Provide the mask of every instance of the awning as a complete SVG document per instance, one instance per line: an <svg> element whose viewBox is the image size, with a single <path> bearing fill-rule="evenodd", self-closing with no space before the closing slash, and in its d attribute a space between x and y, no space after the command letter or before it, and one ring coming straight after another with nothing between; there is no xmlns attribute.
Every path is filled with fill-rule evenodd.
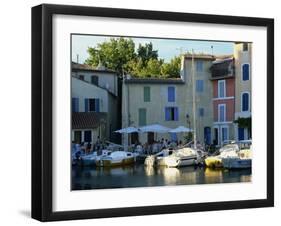
<svg viewBox="0 0 281 226"><path fill-rule="evenodd" d="M162 133L167 133L172 129L158 124L154 124L145 126L139 128L140 130L140 132L147 132Z"/></svg>
<svg viewBox="0 0 281 226"><path fill-rule="evenodd" d="M182 126L180 126L174 129L169 130L170 133L175 133L188 132L192 132L193 130L189 128Z"/></svg>
<svg viewBox="0 0 281 226"><path fill-rule="evenodd" d="M140 130L134 127L128 127L126 128L125 128L115 131L117 133L123 133L127 134L136 132L140 132L138 131Z"/></svg>

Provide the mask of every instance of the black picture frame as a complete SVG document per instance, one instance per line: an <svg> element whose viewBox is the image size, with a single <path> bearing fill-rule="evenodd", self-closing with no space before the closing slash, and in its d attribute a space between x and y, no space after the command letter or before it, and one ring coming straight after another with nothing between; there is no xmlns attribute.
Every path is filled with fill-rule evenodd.
<svg viewBox="0 0 281 226"><path fill-rule="evenodd" d="M187 212L236 209L266 207L270 207L274 206L274 20L266 18L240 17L234 16L208 15L172 12L150 11L126 9L73 6L43 4L32 8L32 218L42 221L71 220L75 219L98 218L130 216ZM200 203L190 204L177 204L123 208L118 208L87 210L78 210L59 212L52 211L52 135L52 100L53 96L52 91L52 19L55 14L90 16L136 19L189 22L231 25L244 25L251 26L266 27L267 33L267 133L263 135L267 136L267 198L255 200Z"/></svg>

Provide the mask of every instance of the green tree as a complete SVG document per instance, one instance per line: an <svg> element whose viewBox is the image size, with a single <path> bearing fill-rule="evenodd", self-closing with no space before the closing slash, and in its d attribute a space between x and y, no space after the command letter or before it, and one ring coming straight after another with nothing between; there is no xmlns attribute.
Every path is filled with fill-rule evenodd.
<svg viewBox="0 0 281 226"><path fill-rule="evenodd" d="M164 63L161 68L161 74L164 76L169 77L173 77L173 78L181 76L180 75L181 62L181 58L180 56L176 56L168 63Z"/></svg>
<svg viewBox="0 0 281 226"><path fill-rule="evenodd" d="M136 58L135 49L135 45L132 39L118 38L111 38L110 40L102 43L99 43L96 48L89 47L88 49L89 57L85 62L87 64L95 67L99 65L99 63L110 69L115 70L118 74L122 74L123 69L126 70L124 67L128 62L135 58Z"/></svg>
<svg viewBox="0 0 281 226"><path fill-rule="evenodd" d="M85 62L85 63L94 67L97 67L100 63L107 68L116 71L120 75L125 71L135 77L178 77L180 73L180 67L181 61L180 57L174 57L169 63L164 63L164 59L158 59L158 51L153 49L153 45L151 42L143 45L139 44L138 48L135 52L135 44L132 39L122 38L111 38L110 40L98 44L97 47L88 47L89 58Z"/></svg>
<svg viewBox="0 0 281 226"><path fill-rule="evenodd" d="M150 41L150 43L146 43L145 45L139 44L139 46L137 50L137 54L138 58L142 59L143 64L145 64L142 66L146 66L146 65L150 59L158 60L158 52L157 50L153 50L153 45Z"/></svg>
<svg viewBox="0 0 281 226"><path fill-rule="evenodd" d="M237 119L233 122L238 124L238 127L242 128L246 128L248 131L250 137L251 137L252 123L252 118L250 117L245 118L239 117L237 118L239 119Z"/></svg>

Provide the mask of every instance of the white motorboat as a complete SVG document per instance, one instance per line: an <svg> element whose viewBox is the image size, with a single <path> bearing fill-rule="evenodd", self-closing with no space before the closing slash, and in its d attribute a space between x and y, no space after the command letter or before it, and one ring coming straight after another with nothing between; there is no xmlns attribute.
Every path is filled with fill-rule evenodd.
<svg viewBox="0 0 281 226"><path fill-rule="evenodd" d="M251 168L252 164L252 152L251 148L249 149L245 149L238 152L237 156L228 157L226 158L222 158L222 164L224 168L231 169L236 169Z"/></svg>
<svg viewBox="0 0 281 226"><path fill-rule="evenodd" d="M108 154L103 156L96 160L96 165L102 167L103 167L122 166L134 164L134 163L136 160L136 154L131 152L121 151L117 151L113 152L109 152Z"/></svg>
<svg viewBox="0 0 281 226"><path fill-rule="evenodd" d="M194 149L185 147L177 150L173 150L173 151L168 154L170 155L164 156L160 156L156 158L157 165L161 166L174 167L179 167L195 165L199 163L201 159L201 157L198 152Z"/></svg>
<svg viewBox="0 0 281 226"><path fill-rule="evenodd" d="M165 149L153 155L149 155L145 158L144 165L147 166L155 166L157 165L157 161L160 161L161 158L166 157L173 154L174 150Z"/></svg>
<svg viewBox="0 0 281 226"><path fill-rule="evenodd" d="M177 167L188 166L195 165L201 162L201 157L202 157L198 152L198 151L192 148L183 148L176 151L176 156L179 157L179 161Z"/></svg>

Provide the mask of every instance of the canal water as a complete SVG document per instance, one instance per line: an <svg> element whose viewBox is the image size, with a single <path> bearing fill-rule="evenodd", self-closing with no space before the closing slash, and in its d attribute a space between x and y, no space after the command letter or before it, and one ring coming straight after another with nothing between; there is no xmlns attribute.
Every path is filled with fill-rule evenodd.
<svg viewBox="0 0 281 226"><path fill-rule="evenodd" d="M143 187L160 186L164 186L201 184L224 183L251 182L251 169L228 170L226 169L213 169L201 167L192 167L194 166L178 168L158 168L146 167L141 164L132 166L109 168L84 167L76 166L72 166L72 190L102 189L113 188Z"/></svg>

